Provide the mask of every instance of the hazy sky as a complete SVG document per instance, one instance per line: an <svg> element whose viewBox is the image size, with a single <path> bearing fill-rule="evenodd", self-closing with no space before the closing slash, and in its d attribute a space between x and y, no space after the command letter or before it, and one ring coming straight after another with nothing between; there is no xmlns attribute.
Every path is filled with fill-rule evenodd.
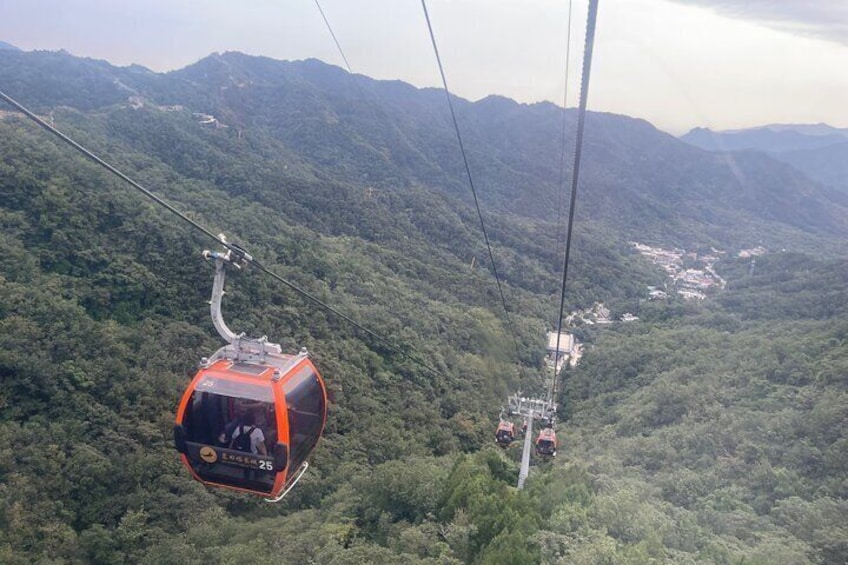
<svg viewBox="0 0 848 565"><path fill-rule="evenodd" d="M600 0L589 104L592 110L616 112L646 119L660 128L678 135L695 126L726 129L774 123L825 123L848 128L848 0ZM76 55L101 58L120 65L137 63L161 72L185 66L211 53L234 50L281 59L317 58L344 66L313 0L0 0L0 39L26 50L64 48ZM569 0L428 0L428 6L451 90L471 100L498 93L523 102L550 100L562 105ZM319 0L355 72L382 79L400 79L418 86L441 86L419 0ZM568 106L576 105L588 0L574 0Z"/></svg>

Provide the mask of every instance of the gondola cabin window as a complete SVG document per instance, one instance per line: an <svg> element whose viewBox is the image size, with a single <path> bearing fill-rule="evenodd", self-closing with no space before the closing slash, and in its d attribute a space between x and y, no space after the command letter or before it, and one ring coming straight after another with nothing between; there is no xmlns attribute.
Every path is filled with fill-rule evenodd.
<svg viewBox="0 0 848 565"><path fill-rule="evenodd" d="M278 436L272 387L229 380L207 375L201 378L192 394L183 419L188 457L192 469L201 480L269 494L273 489L277 471L272 456ZM240 450L234 443L240 433L248 434L253 443L248 450ZM260 438L261 446L257 444L256 438Z"/></svg>
<svg viewBox="0 0 848 565"><path fill-rule="evenodd" d="M310 365L305 365L286 381L283 387L286 400L288 419L288 427L290 431L290 449L291 467L296 468L307 458L320 437L324 426L326 410L325 397L322 384L314 368Z"/></svg>

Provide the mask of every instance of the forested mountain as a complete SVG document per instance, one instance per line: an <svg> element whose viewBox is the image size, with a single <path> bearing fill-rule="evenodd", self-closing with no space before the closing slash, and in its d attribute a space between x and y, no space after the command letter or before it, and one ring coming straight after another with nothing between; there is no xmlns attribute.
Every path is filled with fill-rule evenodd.
<svg viewBox="0 0 848 565"><path fill-rule="evenodd" d="M790 151L783 152L776 156L780 160L789 164L806 174L811 178L825 184L841 189L844 193L848 193L848 140L820 148Z"/></svg>
<svg viewBox="0 0 848 565"><path fill-rule="evenodd" d="M767 153L775 159L788 163L811 178L824 184L848 191L848 129L833 128L824 124L806 125L782 125L777 124L755 128L720 132L714 132L705 128L696 128L681 137L686 142L710 151L755 150Z"/></svg>
<svg viewBox="0 0 848 565"><path fill-rule="evenodd" d="M4 107L0 119L0 437L0 563L585 563L842 563L848 551L848 431L848 339L844 200L791 169L759 155L742 155L734 162L689 146L637 119L590 114L567 308L604 304L637 314L639 322L577 328L588 348L582 365L568 371L562 392L559 458L535 464L526 491L515 490L517 452L489 447L501 403L516 388L532 394L541 387L544 334L555 317L560 278L555 225L562 111L551 105L522 105L494 96L475 103L456 100L516 335L507 328L461 168L443 93L344 73L317 61L290 63L236 54L215 55L168 75L55 53L0 52L0 56L0 89L52 119L54 124L201 222L241 243L275 271L424 359L436 374L374 341L252 269L229 278L223 312L233 329L278 340L289 351L307 345L328 383L331 400L328 428L304 480L280 506L200 486L180 467L170 439L174 408L198 360L219 346L207 314L212 271L198 253L213 244ZM761 242L790 250L757 257L756 268L729 252L717 265L728 286L703 302L645 301L647 285L662 285L667 275L631 251L627 239L698 248L720 245L732 251Z"/></svg>

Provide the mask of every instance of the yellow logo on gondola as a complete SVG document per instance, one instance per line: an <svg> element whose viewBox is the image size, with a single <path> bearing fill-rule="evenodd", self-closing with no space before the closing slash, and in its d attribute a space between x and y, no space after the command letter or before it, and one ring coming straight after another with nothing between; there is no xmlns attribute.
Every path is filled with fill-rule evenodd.
<svg viewBox="0 0 848 565"><path fill-rule="evenodd" d="M206 462L211 464L216 462L218 458L218 454L214 448L207 446L201 448L199 453L202 460Z"/></svg>

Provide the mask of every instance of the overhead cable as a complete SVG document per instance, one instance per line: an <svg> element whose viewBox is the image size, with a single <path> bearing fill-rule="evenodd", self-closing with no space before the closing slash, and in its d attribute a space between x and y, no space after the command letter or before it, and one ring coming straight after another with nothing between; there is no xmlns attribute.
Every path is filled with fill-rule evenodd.
<svg viewBox="0 0 848 565"><path fill-rule="evenodd" d="M431 40L449 107L464 165L484 239L495 279L509 329L516 347L516 355L519 351L516 334L508 311L500 277L496 264L480 206L462 139L455 111L453 106L451 94L448 85L432 27L425 0L421 0L422 5Z"/></svg>
<svg viewBox="0 0 848 565"><path fill-rule="evenodd" d="M559 361L560 341L562 329L566 287L574 220L577 190L582 151L583 138L587 108L588 92L597 12L599 0L589 0L589 6L583 60L580 99L571 185L571 193L567 233L558 319L554 369L555 373L551 391L551 402L555 401L557 383L556 370Z"/></svg>
<svg viewBox="0 0 848 565"><path fill-rule="evenodd" d="M568 16L567 23L566 56L563 101L562 112L561 135L561 148L559 172L559 180L557 186L558 203L557 208L557 217L555 227L556 249L555 257L559 259L560 253L560 227L562 207L562 197L564 190L564 174L567 116L568 84L569 80L571 23L572 23L572 0L569 0Z"/></svg>
<svg viewBox="0 0 848 565"><path fill-rule="evenodd" d="M353 72L346 56L325 14L319 2L319 0L315 0L315 3L330 34L344 62L349 73L353 76Z"/></svg>

